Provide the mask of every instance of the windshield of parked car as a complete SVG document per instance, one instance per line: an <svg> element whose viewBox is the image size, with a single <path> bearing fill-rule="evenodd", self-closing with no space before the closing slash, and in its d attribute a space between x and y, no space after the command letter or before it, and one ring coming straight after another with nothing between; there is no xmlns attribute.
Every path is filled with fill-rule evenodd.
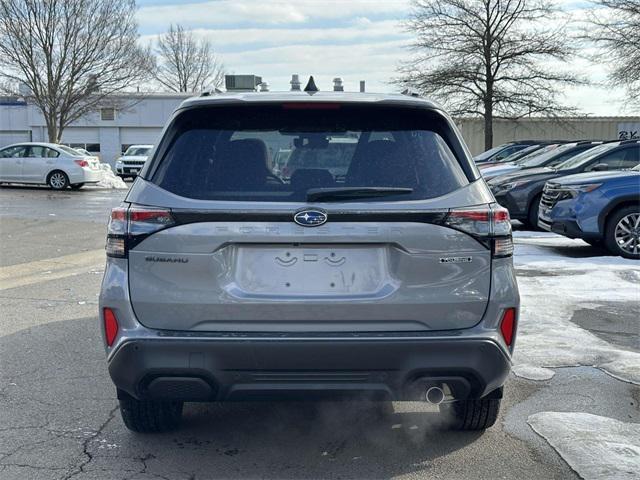
<svg viewBox="0 0 640 480"><path fill-rule="evenodd" d="M576 168L589 162L601 154L619 146L618 142L599 145L575 156L556 166L556 170L560 171Z"/></svg>
<svg viewBox="0 0 640 480"><path fill-rule="evenodd" d="M133 146L128 148L124 154L124 156L148 156L151 149L150 147L135 147Z"/></svg>
<svg viewBox="0 0 640 480"><path fill-rule="evenodd" d="M475 159L477 161L481 161L486 159L489 158L495 154L508 147L511 144L503 144L496 147L494 147L476 156Z"/></svg>
<svg viewBox="0 0 640 480"><path fill-rule="evenodd" d="M555 144L541 149L524 158L520 159L515 163L525 168L531 168L544 165L553 158L573 148L578 144L574 143L571 143L569 144L563 144L559 145Z"/></svg>
<svg viewBox="0 0 640 480"><path fill-rule="evenodd" d="M252 201L306 201L308 191L312 189L351 187L393 188L385 193L384 201L432 198L448 193L470 183L447 140L452 133L444 119L433 112L388 108L367 108L334 104L325 108L292 104L252 107L218 107L214 109L196 109L184 112L169 131L169 147L165 150L160 146L161 158L151 180L161 187L176 194L198 199ZM375 197L366 197L357 201L375 201ZM286 159L284 166L278 165L283 155Z"/></svg>

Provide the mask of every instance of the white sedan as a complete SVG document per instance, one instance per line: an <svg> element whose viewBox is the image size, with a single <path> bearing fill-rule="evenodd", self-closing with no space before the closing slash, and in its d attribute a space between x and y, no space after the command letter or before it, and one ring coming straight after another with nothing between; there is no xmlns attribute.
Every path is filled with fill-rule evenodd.
<svg viewBox="0 0 640 480"><path fill-rule="evenodd" d="M67 188L77 189L86 184L94 184L99 182L103 175L99 165L99 161L94 157L87 156L69 147L57 144L28 142L10 145L0 149L0 182L9 183L48 184L52 189L61 190Z"/></svg>

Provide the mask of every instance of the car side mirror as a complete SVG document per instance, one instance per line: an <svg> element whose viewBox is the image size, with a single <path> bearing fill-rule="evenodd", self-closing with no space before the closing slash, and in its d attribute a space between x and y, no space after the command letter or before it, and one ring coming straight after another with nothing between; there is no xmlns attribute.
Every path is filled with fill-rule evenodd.
<svg viewBox="0 0 640 480"><path fill-rule="evenodd" d="M604 163L603 163L595 165L592 169L592 171L605 171L609 169L609 168L608 164Z"/></svg>

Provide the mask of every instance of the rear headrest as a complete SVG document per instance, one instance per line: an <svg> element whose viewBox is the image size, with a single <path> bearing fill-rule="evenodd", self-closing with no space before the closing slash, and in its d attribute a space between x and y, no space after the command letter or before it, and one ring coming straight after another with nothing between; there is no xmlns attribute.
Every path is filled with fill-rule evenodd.
<svg viewBox="0 0 640 480"><path fill-rule="evenodd" d="M392 164L386 160L392 159L397 152L397 147L396 143L388 140L376 140L360 146L357 151L352 161L347 174L345 184L355 186L366 186L375 184L379 177L385 175L380 170L393 170ZM383 185L387 185L386 181Z"/></svg>
<svg viewBox="0 0 640 480"><path fill-rule="evenodd" d="M261 139L242 139L240 140L235 140L230 142L228 148L228 155L229 159L240 161L241 167L251 170L261 168L267 171L268 151L266 145Z"/></svg>
<svg viewBox="0 0 640 480"><path fill-rule="evenodd" d="M216 164L211 181L216 189L232 190L238 188L259 188L265 184L269 173L267 147L261 139L242 139L232 141L217 155Z"/></svg>
<svg viewBox="0 0 640 480"><path fill-rule="evenodd" d="M327 169L296 169L292 175L290 181L293 190L298 191L307 190L311 188L319 188L335 186L335 181L333 176Z"/></svg>

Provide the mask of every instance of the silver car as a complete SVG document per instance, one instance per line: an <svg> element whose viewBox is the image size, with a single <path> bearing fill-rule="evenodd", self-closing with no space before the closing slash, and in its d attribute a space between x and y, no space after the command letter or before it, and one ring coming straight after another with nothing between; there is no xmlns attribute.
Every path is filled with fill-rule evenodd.
<svg viewBox="0 0 640 480"><path fill-rule="evenodd" d="M103 177L98 158L91 156L87 156L67 146L49 143L33 142L26 142L10 145L0 150L0 183L44 184L55 190L62 190L67 188L78 189L87 184L97 184Z"/></svg>
<svg viewBox="0 0 640 480"><path fill-rule="evenodd" d="M422 401L441 406L456 429L483 430L496 422L505 381L510 370L520 300L512 260L513 245L508 211L497 205L449 116L430 101L406 95L289 92L221 94L186 100L173 114L159 144L121 206L112 211L107 234L107 262L100 298L100 319L110 375L115 384L125 425L133 431L154 432L177 427L185 401L363 398L376 401ZM345 174L335 176L325 150L336 135L356 141ZM271 155L283 149L302 150L304 161L288 179L275 174ZM336 165L343 168L342 152L334 149Z"/></svg>

